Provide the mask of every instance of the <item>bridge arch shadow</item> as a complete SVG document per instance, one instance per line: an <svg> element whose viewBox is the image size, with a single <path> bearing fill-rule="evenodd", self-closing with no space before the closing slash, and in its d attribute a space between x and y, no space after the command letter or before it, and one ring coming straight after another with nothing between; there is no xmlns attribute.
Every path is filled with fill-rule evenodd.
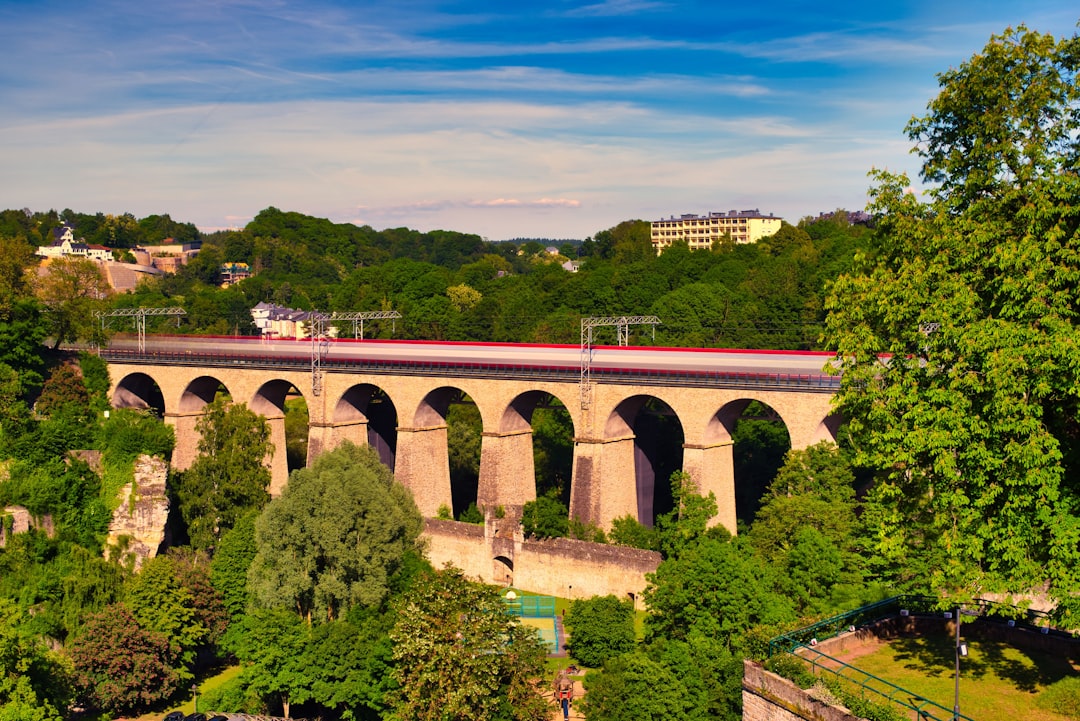
<svg viewBox="0 0 1080 721"><path fill-rule="evenodd" d="M210 376L201 376L192 380L185 388L180 397L178 411L182 413L201 413L206 405L214 401L219 393L232 398L231 394L226 385L217 378Z"/></svg>
<svg viewBox="0 0 1080 721"><path fill-rule="evenodd" d="M360 437L350 439L358 443L366 441L378 454L383 464L393 472L396 460L398 415L394 403L383 389L375 385L365 383L352 386L345 391L335 404L331 420L335 427L355 427Z"/></svg>
<svg viewBox="0 0 1080 721"><path fill-rule="evenodd" d="M128 408L140 410L151 410L159 419L164 417L166 410L165 401L161 388L153 377L144 373L138 372L127 375L118 382L111 399L111 405L116 408Z"/></svg>
<svg viewBox="0 0 1080 721"><path fill-rule="evenodd" d="M683 467L683 451L685 436L682 422L673 408L660 398L648 395L635 395L620 402L608 417L603 431L607 440L633 440L633 469L636 498L636 518L643 525L653 526L658 516L671 511L673 504L669 478Z"/></svg>
<svg viewBox="0 0 1080 721"><path fill-rule="evenodd" d="M479 482L481 445L483 426L480 410L469 395L461 389L453 386L441 386L428 392L421 401L413 415L413 426L423 429L438 429L441 433L441 438L433 449L429 462L444 467L450 483L451 512L454 518L459 518L477 503Z"/></svg>
<svg viewBox="0 0 1080 721"><path fill-rule="evenodd" d="M506 455L512 466L503 470L501 475L513 477L500 479L504 482L519 479L533 479L533 484L523 481L520 493L525 501L550 493L558 498L567 509L568 515L571 494L575 424L564 400L547 391L532 390L518 394L504 409L497 430L505 445L510 446ZM528 443L516 442L517 435L527 438ZM485 439L489 443L496 443L494 439Z"/></svg>
<svg viewBox="0 0 1080 721"><path fill-rule="evenodd" d="M705 429L704 441L705 445L732 444L731 462L734 487L735 515L739 522L751 524L760 505L760 501L783 463L786 453L792 448L790 428L780 414L768 404L751 398L742 398L725 403L711 418Z"/></svg>

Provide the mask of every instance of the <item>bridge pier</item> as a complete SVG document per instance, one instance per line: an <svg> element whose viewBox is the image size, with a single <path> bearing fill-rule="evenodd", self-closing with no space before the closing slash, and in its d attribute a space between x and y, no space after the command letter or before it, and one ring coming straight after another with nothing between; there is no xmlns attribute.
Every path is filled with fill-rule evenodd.
<svg viewBox="0 0 1080 721"><path fill-rule="evenodd" d="M358 446L368 445L368 423L366 419L360 419L341 422L309 422L307 463L309 467L321 453L332 450L345 441L349 441Z"/></svg>
<svg viewBox="0 0 1080 721"><path fill-rule="evenodd" d="M477 501L477 506L493 508L499 506L520 506L536 498L532 432L531 427L524 430L499 433L493 432L483 432Z"/></svg>
<svg viewBox="0 0 1080 721"><path fill-rule="evenodd" d="M271 447L263 463L270 469L271 478L268 490L272 498L280 496L288 481L289 472L286 447L285 418L282 413L281 415L265 416L269 431L269 439Z"/></svg>
<svg viewBox="0 0 1080 721"><path fill-rule="evenodd" d="M173 427L176 441L172 456L171 463L172 468L179 471L188 470L198 455L198 446L201 436L196 429L196 424L204 414L199 411L189 412L165 412L163 416L164 423Z"/></svg>
<svg viewBox="0 0 1080 721"><path fill-rule="evenodd" d="M706 497L710 491L715 494L718 510L717 515L712 518L711 525L723 525L732 535L736 533L737 527L733 454L733 442L729 439L718 443L702 444L683 443L683 470L688 473L697 485L699 493Z"/></svg>
<svg viewBox="0 0 1080 721"><path fill-rule="evenodd" d="M423 516L430 518L437 517L440 506L453 507L449 468L447 438L447 425L441 425L425 427L398 427L395 475L412 493L418 508Z"/></svg>
<svg viewBox="0 0 1080 721"><path fill-rule="evenodd" d="M579 438L575 440L575 446L570 507L570 516L586 523L594 524L606 530L610 529L614 519L627 515L639 520L639 511L637 501L634 436L608 439Z"/></svg>

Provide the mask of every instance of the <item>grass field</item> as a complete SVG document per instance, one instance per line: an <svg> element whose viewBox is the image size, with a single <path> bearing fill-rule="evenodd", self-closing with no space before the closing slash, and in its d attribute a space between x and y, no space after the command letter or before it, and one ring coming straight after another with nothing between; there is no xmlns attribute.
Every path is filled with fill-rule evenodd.
<svg viewBox="0 0 1080 721"><path fill-rule="evenodd" d="M1066 658L1037 652L1026 652L999 642L968 639L969 655L961 660L960 687L960 713L978 721L996 721L1010 719L1029 721L1069 721L1069 717L1037 707L1036 698L1047 686L1065 677L1078 675ZM893 640L869 654L851 660L840 658L851 665L937 703L949 710L953 707L955 688L955 651L953 638L942 635Z"/></svg>

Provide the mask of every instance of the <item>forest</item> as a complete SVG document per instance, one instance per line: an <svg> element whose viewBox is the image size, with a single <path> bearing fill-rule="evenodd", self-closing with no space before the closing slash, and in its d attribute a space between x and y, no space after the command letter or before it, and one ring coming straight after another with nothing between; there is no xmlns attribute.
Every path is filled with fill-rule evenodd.
<svg viewBox="0 0 1080 721"><path fill-rule="evenodd" d="M252 334L250 308L260 301L323 311L399 310L401 320L371 327L378 337L577 343L582 316L656 314L662 324L631 343L691 347L823 349L835 352L843 375L835 406L845 419L837 443L791 451L764 408L749 413L736 430L737 480L746 491L737 536L708 523L716 504L672 467L670 491L652 526L627 517L607 529L585 528L566 517L566 436L556 411L536 421L537 499L525 512L526 532L653 548L663 559L648 585L643 620L615 598L576 600L567 615L574 659L590 668L582 711L589 721L738 719L743 658L762 658L769 637L901 591L930 594L950 604L985 596L1047 603L1059 628L1080 628L1080 415L1080 290L1080 84L1076 81L1080 40L1039 34L1022 26L992 37L982 52L939 76L939 93L906 129L931 190L921 199L903 174L871 173L871 224L850 224L844 211L799 221L754 244L718 243L708 252L676 245L656 257L645 221L631 220L551 252L537 241L495 243L453 231L373 230L267 207L243 229L209 234L162 214L145 218L22 209L0 212L0 623L0 720L107 719L169 709L212 673L235 668L233 679L199 699L203 708L324 719L541 719L551 710L535 683L547 675L540 641L503 617L498 592L424 560L420 516L411 498L370 449L346 445L306 465L296 460L285 492L271 500L264 460L270 443L264 419L222 394L199 421L200 453L188 470L170 472L169 542L140 564L125 547L104 540L139 454L170 458L173 430L152 413L110 408L108 368L92 350L112 333L94 313L134 307L182 307L180 327L147 321L150 332ZM33 253L65 222L87 241L123 251L167 238L202 244L191 264L126 293L112 293L90 261L53 261L44 273ZM464 402L451 422L457 478L467 478L475 458L475 420ZM222 289L217 273L224 262L248 263L253 277ZM456 501L446 515L475 522L475 509ZM27 509L32 528L16 534L14 508Z"/></svg>

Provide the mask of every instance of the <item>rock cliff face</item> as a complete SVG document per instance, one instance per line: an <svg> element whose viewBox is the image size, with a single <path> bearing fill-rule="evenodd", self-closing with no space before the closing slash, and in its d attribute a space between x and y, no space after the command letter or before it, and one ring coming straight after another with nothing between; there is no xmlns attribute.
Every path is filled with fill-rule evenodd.
<svg viewBox="0 0 1080 721"><path fill-rule="evenodd" d="M120 503L113 515L106 544L106 554L121 554L123 562L132 562L137 570L144 561L155 556L165 537L169 508L166 484L168 467L166 462L159 458L143 455L136 458L134 472L134 484L127 484L120 490Z"/></svg>

